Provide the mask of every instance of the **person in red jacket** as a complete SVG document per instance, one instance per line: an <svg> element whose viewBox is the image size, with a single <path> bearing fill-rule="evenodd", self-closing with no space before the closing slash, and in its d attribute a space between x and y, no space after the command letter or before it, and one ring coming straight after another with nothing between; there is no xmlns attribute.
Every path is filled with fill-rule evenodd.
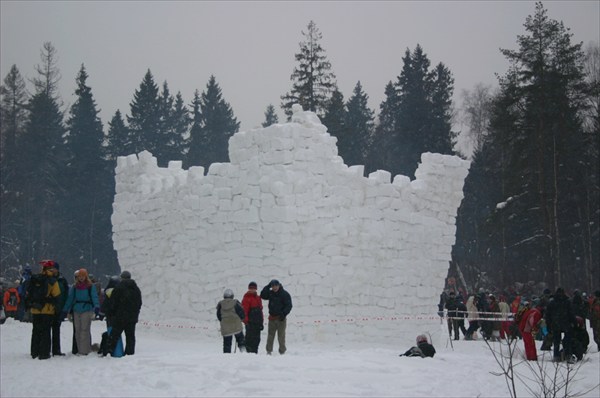
<svg viewBox="0 0 600 398"><path fill-rule="evenodd" d="M257 286L256 282L250 282L248 286L248 290L244 295L241 303L244 310L245 316L243 323L245 324L246 332L246 351L250 353L258 353L258 349L261 337L261 332L264 328L263 324L264 320L263 315L263 308L261 296L257 292Z"/></svg>
<svg viewBox="0 0 600 398"><path fill-rule="evenodd" d="M527 311L523 316L519 324L519 329L521 333L525 347L526 359L532 361L537 361L537 353L535 343L535 335L537 334L539 327L538 325L543 316L542 309L538 304Z"/></svg>
<svg viewBox="0 0 600 398"><path fill-rule="evenodd" d="M3 297L3 304L5 312L6 317L10 317L15 318L17 313L18 306L21 300L16 287L11 287L6 290Z"/></svg>

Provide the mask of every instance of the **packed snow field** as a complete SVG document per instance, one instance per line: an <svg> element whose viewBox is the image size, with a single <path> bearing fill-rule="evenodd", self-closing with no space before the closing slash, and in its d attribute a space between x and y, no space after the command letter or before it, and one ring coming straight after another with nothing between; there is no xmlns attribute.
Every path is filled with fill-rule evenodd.
<svg viewBox="0 0 600 398"><path fill-rule="evenodd" d="M431 333L437 353L434 358L398 357L415 343L391 337L385 340L354 343L327 344L296 341L289 334L287 354L267 356L264 349L267 332L263 332L258 355L245 353L223 354L217 322L209 325L146 323L138 323L136 355L120 358L100 357L93 353L87 356L71 355L72 323L63 323L61 334L62 348L68 355L43 361L32 359L29 354L31 324L8 319L0 328L1 370L0 396L7 397L286 397L506 397L510 396L504 377L492 375L500 370L484 341L449 341L444 327ZM600 397L600 354L592 342L586 355L575 375L569 393L589 397ZM527 377L530 373L526 362L522 362L523 346L519 340L515 357L517 373ZM552 375L555 369L548 352L538 351L541 362ZM105 322L94 321L92 325L93 341L98 344ZM519 380L517 386L518 396L532 396ZM560 364L559 370L564 373L567 364ZM290 319L289 329L293 330L295 323ZM534 391L539 390L536 385L529 382Z"/></svg>

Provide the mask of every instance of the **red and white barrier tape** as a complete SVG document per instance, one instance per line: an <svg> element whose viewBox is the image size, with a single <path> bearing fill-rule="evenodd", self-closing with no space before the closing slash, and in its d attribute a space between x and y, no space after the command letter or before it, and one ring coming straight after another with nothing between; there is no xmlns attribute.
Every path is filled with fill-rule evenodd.
<svg viewBox="0 0 600 398"><path fill-rule="evenodd" d="M316 326L328 324L349 324L362 322L393 321L438 320L448 320L453 319L464 320L467 318L461 317L449 317L445 314L442 318L438 315L399 315L397 316L385 317L381 316L375 317L347 317L335 319L317 319L310 321L305 321L299 320L290 322L291 324L302 325L314 325ZM142 326L149 327L177 329L213 330L213 327L198 325L188 325L165 323L158 321L141 321L138 323ZM472 321L513 321L512 313L505 317L497 317L498 313L484 313L487 314L494 314L495 317L480 317L468 319Z"/></svg>

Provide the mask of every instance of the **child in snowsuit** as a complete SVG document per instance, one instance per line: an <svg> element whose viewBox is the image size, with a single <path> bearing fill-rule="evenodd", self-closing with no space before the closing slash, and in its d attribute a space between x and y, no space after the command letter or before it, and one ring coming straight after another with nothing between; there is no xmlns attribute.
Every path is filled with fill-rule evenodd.
<svg viewBox="0 0 600 398"><path fill-rule="evenodd" d="M226 289L223 296L225 298L219 302L216 308L217 310L217 317L220 322L221 329L221 333L223 337L223 353L231 353L232 338L234 335L241 352L245 352L245 345L242 322L245 317L244 311L239 301L234 299L234 295L231 289Z"/></svg>
<svg viewBox="0 0 600 398"><path fill-rule="evenodd" d="M419 357L423 358L428 357L434 357L435 353L436 353L435 349L432 344L428 342L427 336L422 334L416 337L417 346L412 347L403 354L399 356Z"/></svg>
<svg viewBox="0 0 600 398"><path fill-rule="evenodd" d="M248 290L245 294L242 300L242 305L245 315L243 322L245 324L246 332L246 352L257 353L261 338L261 332L264 328L263 323L264 321L262 300L257 291L257 286L256 282L250 282L248 286Z"/></svg>

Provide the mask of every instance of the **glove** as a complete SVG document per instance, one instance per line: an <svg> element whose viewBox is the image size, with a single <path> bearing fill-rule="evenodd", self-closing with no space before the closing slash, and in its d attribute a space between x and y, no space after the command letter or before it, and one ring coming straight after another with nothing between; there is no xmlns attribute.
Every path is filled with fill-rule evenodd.
<svg viewBox="0 0 600 398"><path fill-rule="evenodd" d="M100 308L99 307L95 307L94 310L95 315L98 316L100 312Z"/></svg>
<svg viewBox="0 0 600 398"><path fill-rule="evenodd" d="M60 314L60 319L63 320L67 317L67 313L66 311L62 311Z"/></svg>

